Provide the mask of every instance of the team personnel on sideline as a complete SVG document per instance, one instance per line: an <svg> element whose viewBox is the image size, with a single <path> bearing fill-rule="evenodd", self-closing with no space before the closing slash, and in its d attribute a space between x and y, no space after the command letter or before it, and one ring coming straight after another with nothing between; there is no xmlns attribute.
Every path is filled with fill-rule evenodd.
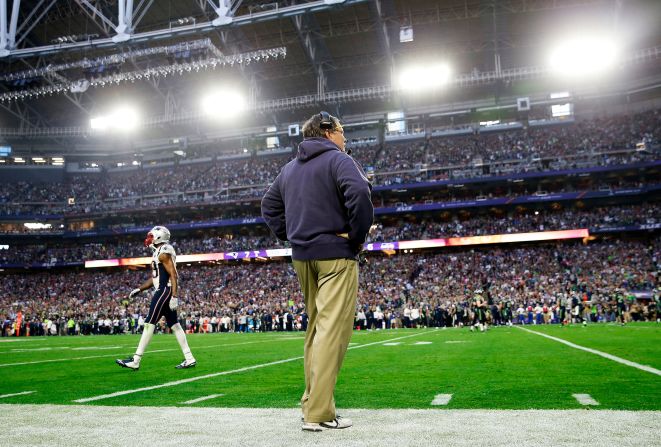
<svg viewBox="0 0 661 447"><path fill-rule="evenodd" d="M471 305L473 313L473 319L472 323L470 327L471 332L478 328L482 332L488 329L487 318L486 312L487 306L486 302L482 295L483 292L482 289L477 289L474 294L473 301L472 299Z"/></svg>
<svg viewBox="0 0 661 447"><path fill-rule="evenodd" d="M193 367L197 364L189 348L185 333L177 319L176 310L178 306L177 294L178 290L178 279L176 267L176 254L174 248L169 244L170 238L170 233L168 229L162 226L156 226L148 234L143 245L152 249L153 253L151 264L152 276L139 287L130 292L129 299L154 286L155 291L153 295L148 315L145 321L143 332L137 350L133 356L125 360L117 359L116 363L123 367L135 370L139 370L142 357L153 335L156 323L164 316L168 325L174 333L184 355L184 360L175 368L182 369Z"/></svg>
<svg viewBox="0 0 661 447"><path fill-rule="evenodd" d="M373 221L373 206L371 200L371 186L359 164L346 152L344 132L339 120L324 111L311 117L303 126L304 141L299 144L296 158L284 166L262 200L262 214L268 226L279 239L291 241L293 263L302 290L309 319L304 351L305 389L301 401L304 420L302 429L308 431L348 428L352 425L351 421L336 414L334 391L338 374L351 338L358 287L358 256Z"/></svg>

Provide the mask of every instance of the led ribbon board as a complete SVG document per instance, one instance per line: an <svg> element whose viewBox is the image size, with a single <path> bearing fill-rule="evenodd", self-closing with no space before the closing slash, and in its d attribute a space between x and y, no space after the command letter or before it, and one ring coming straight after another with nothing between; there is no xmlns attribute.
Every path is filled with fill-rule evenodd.
<svg viewBox="0 0 661 447"><path fill-rule="evenodd" d="M452 246L466 246L490 244L572 239L589 237L589 229L574 229L568 230L506 234L433 239L427 240L384 242L369 243L364 245L365 251L390 251L402 249L416 249ZM291 248L285 249L276 249L241 251L235 252L183 255L177 256L177 263L188 263L210 261L227 261L243 259L253 259L258 258L262 259L291 256ZM85 261L85 268L113 267L147 265L151 263L151 257L141 257L137 258L127 258Z"/></svg>

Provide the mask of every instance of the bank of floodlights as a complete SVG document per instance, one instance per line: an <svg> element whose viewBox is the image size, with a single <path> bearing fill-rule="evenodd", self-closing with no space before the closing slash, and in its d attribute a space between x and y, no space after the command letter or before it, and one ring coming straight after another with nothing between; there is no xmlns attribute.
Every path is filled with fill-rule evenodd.
<svg viewBox="0 0 661 447"><path fill-rule="evenodd" d="M203 70L214 70L220 68L247 65L251 63L275 60L286 57L286 47L278 47L230 55L210 57L202 60L150 67L145 69L118 73L94 78L90 80L88 88L96 88L117 85L122 83L139 81L176 75L182 75ZM0 95L0 102L7 102L69 92L76 88L78 80L66 83L58 83L36 88L10 92ZM5 75L4 77L0 76L0 80L9 79L12 75Z"/></svg>
<svg viewBox="0 0 661 447"><path fill-rule="evenodd" d="M605 74L614 69L618 61L618 47L614 39L607 36L598 35L571 36L556 44L550 52L548 59L548 66L552 73L558 76L572 78L580 78L593 77Z"/></svg>
<svg viewBox="0 0 661 447"><path fill-rule="evenodd" d="M397 88L408 93L412 93L423 94L441 88L450 82L452 73L448 64L444 63L432 63L426 64L415 65L403 68L399 73L397 79Z"/></svg>
<svg viewBox="0 0 661 447"><path fill-rule="evenodd" d="M90 126L92 130L103 132L104 131L110 131L129 132L138 127L140 118L138 112L133 108L129 106L123 106L117 108L105 115L95 117L90 120Z"/></svg>
<svg viewBox="0 0 661 447"><path fill-rule="evenodd" d="M220 120L225 121L233 119L241 115L247 109L247 102L245 96L235 89L224 89L209 92L202 98L201 105L202 110L205 115L214 120Z"/></svg>

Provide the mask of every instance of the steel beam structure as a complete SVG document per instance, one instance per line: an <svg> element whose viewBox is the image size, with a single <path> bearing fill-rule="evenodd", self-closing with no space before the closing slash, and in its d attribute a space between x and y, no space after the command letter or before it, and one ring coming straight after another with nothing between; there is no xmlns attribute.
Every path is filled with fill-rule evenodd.
<svg viewBox="0 0 661 447"><path fill-rule="evenodd" d="M42 0L37 7L32 10L26 19L22 22L21 26L17 29L16 33L21 33L20 37L17 38L14 46L17 47L26 39L32 30L46 15L58 0L52 0L43 8L39 9L44 2L44 0ZM12 49L6 54L0 51L0 57L5 57L17 50ZM37 17L30 22L30 19L38 12Z"/></svg>
<svg viewBox="0 0 661 447"><path fill-rule="evenodd" d="M105 17L102 11L98 11L98 14L92 12L87 8L83 7L83 11L99 29L103 33L108 37L110 34L110 29L108 29L106 21L101 17ZM145 79L147 82L161 98L165 100L168 94L162 91L159 85L160 83L158 79L150 77ZM134 23L138 24L153 2L153 0L149 0L149 2L141 12L139 8L143 7L144 0L138 4L134 14L140 14ZM130 59L130 63L135 69L139 70L141 69L134 59ZM79 3L87 0L75 0ZM167 110L167 104L166 106L166 112Z"/></svg>
<svg viewBox="0 0 661 447"><path fill-rule="evenodd" d="M230 23L221 23L216 20L173 28L163 29L139 33L135 33L130 36L130 41L137 43L170 38L176 35L212 32L222 26L241 26L256 23L313 12L326 10L335 6L336 2L332 0L316 0L311 2L279 8L273 10L232 17ZM50 45L12 50L7 56L19 58L59 53L65 51L82 50L92 48L108 48L116 45L115 37L111 38L92 39L88 41L63 44ZM344 0L341 5L350 5L363 3L369 0ZM131 0L118 0L122 2Z"/></svg>
<svg viewBox="0 0 661 447"><path fill-rule="evenodd" d="M7 48L10 49L14 48L16 39L16 33L19 13L20 5L20 0L14 0L13 4L11 20L9 31L7 38Z"/></svg>
<svg viewBox="0 0 661 447"><path fill-rule="evenodd" d="M377 27L377 35L380 46L389 64L391 84L394 80L395 68L394 50L397 40L399 22L397 21L394 0L375 0L371 3L369 8L371 16Z"/></svg>
<svg viewBox="0 0 661 447"><path fill-rule="evenodd" d="M301 44L312 67L317 79L317 95L323 95L327 88L331 89L335 86L331 78L329 81L329 74L326 69L326 64L332 64L332 57L323 39L319 33L319 26L313 15L297 15L292 18L293 23L298 35Z"/></svg>
<svg viewBox="0 0 661 447"><path fill-rule="evenodd" d="M337 104L367 100L387 100L400 93L388 85L326 92L322 95L312 94L293 97L258 101L249 108L256 112L267 113L311 107L321 104ZM33 129L42 125L46 121L34 111L25 109L26 106L18 106L12 103L0 104L3 108L21 119L24 123L20 129L0 129L0 136L16 136L21 135L27 137L62 136L77 137L90 135L90 130L85 128L55 128ZM459 88L472 86L493 84L499 80L508 80L512 81L541 78L550 74L545 67L517 67L519 68L503 69L499 75L496 71L462 74L456 76L450 84ZM161 127L172 124L180 124L198 121L202 118L201 111L177 112L177 104L174 97L169 97L168 106L165 114L146 119L143 123L144 128ZM653 78L640 80L626 86L618 86L616 93L654 89L661 87L661 74ZM644 63L661 59L661 46L637 51L626 59L627 64ZM440 106L444 110L459 106L456 104L434 106L435 113ZM589 94L596 95L602 94L606 96L613 95L597 91Z"/></svg>
<svg viewBox="0 0 661 447"><path fill-rule="evenodd" d="M43 128L27 125L21 128L0 128L0 136L7 138L28 139L59 138L103 138L104 134L93 131L89 128L77 127L57 127ZM409 116L414 116L465 113L470 109L489 110L508 108L516 108L516 96L502 98L498 104L492 99L487 99L419 107L408 110ZM627 87L614 86L612 91L602 91L589 85L574 92L576 97L588 100L621 96L642 91L661 88L661 75ZM327 92L325 102L367 99L385 98L394 93L387 86L371 88L346 90L337 92ZM305 108L317 104L317 95L304 95L304 96L265 101L256 106L262 111ZM185 123L199 118L199 114L193 112L167 117L156 117L149 122L152 127L162 127L166 124ZM209 142L219 138L232 138L244 135L250 135L263 130L262 126L253 128L232 130L206 134ZM347 117L347 126L354 123L381 119L386 111L378 111L373 113ZM169 139L157 139L136 143L136 147L143 147L153 146L155 151L168 147ZM550 105L554 101L548 99L548 91L529 95L532 105ZM11 114L21 113L14 106L0 104L2 108L11 108Z"/></svg>
<svg viewBox="0 0 661 447"><path fill-rule="evenodd" d="M134 17L132 25L134 31L136 29L143 18L154 2L154 0L141 0L134 12Z"/></svg>

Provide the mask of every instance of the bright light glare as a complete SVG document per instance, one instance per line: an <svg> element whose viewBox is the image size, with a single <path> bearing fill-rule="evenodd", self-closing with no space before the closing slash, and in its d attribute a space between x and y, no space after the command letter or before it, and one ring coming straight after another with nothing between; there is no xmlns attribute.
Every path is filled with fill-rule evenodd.
<svg viewBox="0 0 661 447"><path fill-rule="evenodd" d="M235 91L226 90L211 93L204 97L202 101L202 109L204 113L214 118L221 119L229 119L235 117L246 110L246 100L241 94Z"/></svg>
<svg viewBox="0 0 661 447"><path fill-rule="evenodd" d="M421 91L437 88L447 84L450 79L451 70L447 64L440 63L430 65L410 67L405 69L400 73L398 81L400 89L410 91Z"/></svg>
<svg viewBox="0 0 661 447"><path fill-rule="evenodd" d="M561 75L576 77L591 75L607 71L615 66L617 55L617 46L613 40L605 37L586 37L588 36L568 39L560 43L551 51L549 59L549 67L555 72Z"/></svg>
<svg viewBox="0 0 661 447"><path fill-rule="evenodd" d="M48 229L52 228L52 224L36 223L37 222L33 223L28 222L24 223L24 226L29 229Z"/></svg>
<svg viewBox="0 0 661 447"><path fill-rule="evenodd" d="M105 117L95 117L90 120L90 123L91 129L96 130L106 130L109 126L109 120Z"/></svg>
<svg viewBox="0 0 661 447"><path fill-rule="evenodd" d="M130 131L135 129L139 123L139 116L135 109L128 107L122 107L115 110L110 114L93 118L90 121L91 129L103 131L110 129L124 131Z"/></svg>
<svg viewBox="0 0 661 447"><path fill-rule="evenodd" d="M110 116L111 125L116 128L122 130L132 130L137 127L139 118L137 112L133 109L128 107L124 107L114 111Z"/></svg>

